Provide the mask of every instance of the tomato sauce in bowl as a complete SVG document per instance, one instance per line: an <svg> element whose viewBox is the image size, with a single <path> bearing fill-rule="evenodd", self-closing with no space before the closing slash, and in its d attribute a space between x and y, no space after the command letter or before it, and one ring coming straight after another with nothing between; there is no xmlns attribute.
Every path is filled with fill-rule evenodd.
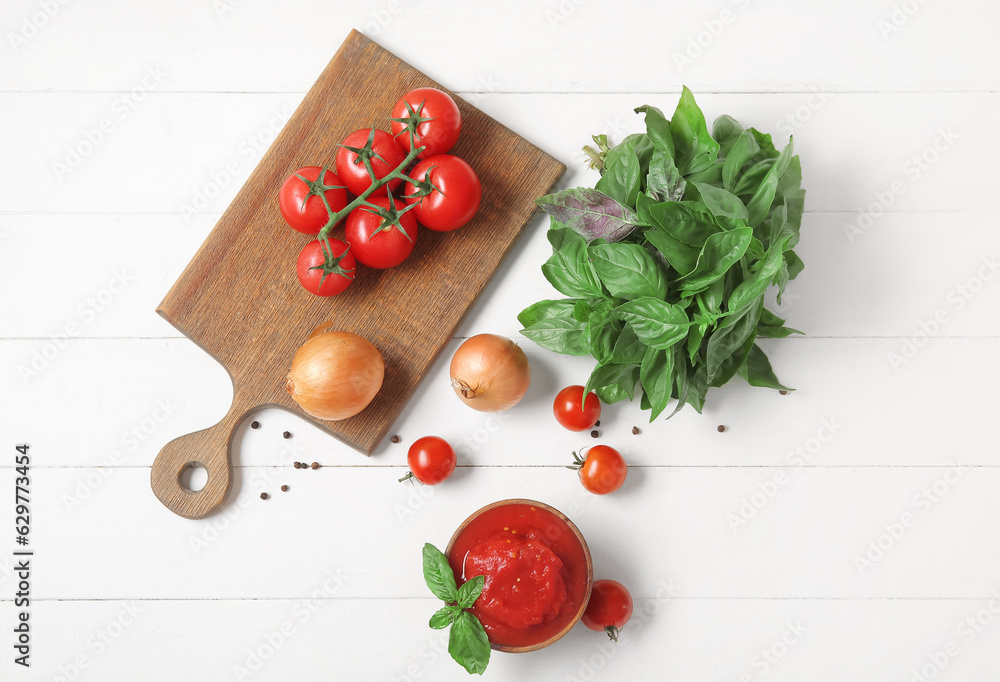
<svg viewBox="0 0 1000 682"><path fill-rule="evenodd" d="M491 504L474 513L452 536L446 554L459 585L477 575L485 575L485 588L471 611L483 624L493 649L510 652L524 652L542 648L562 637L580 618L587 604L592 580L592 565L589 550L579 530L562 514L550 506L530 500L514 499Z"/></svg>

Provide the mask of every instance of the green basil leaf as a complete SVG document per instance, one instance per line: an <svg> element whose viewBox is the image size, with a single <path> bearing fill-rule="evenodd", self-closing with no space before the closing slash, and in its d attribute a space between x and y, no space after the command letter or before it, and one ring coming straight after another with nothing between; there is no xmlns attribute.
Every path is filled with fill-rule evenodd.
<svg viewBox="0 0 1000 682"><path fill-rule="evenodd" d="M644 392L649 398L651 409L650 423L656 419L665 409L671 397L674 384L674 351L648 348L640 368L640 382Z"/></svg>
<svg viewBox="0 0 1000 682"><path fill-rule="evenodd" d="M618 385L622 380L632 376L633 365L605 364L598 364L592 372L585 386L585 395L593 391L600 391ZM634 381L632 387L634 390Z"/></svg>
<svg viewBox="0 0 1000 682"><path fill-rule="evenodd" d="M541 320L552 318L561 318L568 319L572 318L575 306L580 299L562 299L558 300L542 300L530 306L519 313L517 319L525 328Z"/></svg>
<svg viewBox="0 0 1000 682"><path fill-rule="evenodd" d="M760 151L755 138L749 131L743 131L738 137L736 142L726 154L724 163L722 176L725 189L732 192L737 182L740 172L745 164L756 154Z"/></svg>
<svg viewBox="0 0 1000 682"><path fill-rule="evenodd" d="M675 153L670 122L666 119L661 110L656 107L647 105L643 105L635 109L635 113L645 113L644 121L647 129L647 135L652 142L660 146L673 158Z"/></svg>
<svg viewBox="0 0 1000 682"><path fill-rule="evenodd" d="M452 570L444 554L434 546L428 543L422 549L423 567L423 573L426 584L434 595L445 602L453 602L457 600L458 592Z"/></svg>
<svg viewBox="0 0 1000 682"><path fill-rule="evenodd" d="M595 390L595 392L603 404L613 404L627 399L632 400L634 396L635 385L638 380L637 374L638 372L638 367L633 367L630 371L624 374L618 381Z"/></svg>
<svg viewBox="0 0 1000 682"><path fill-rule="evenodd" d="M588 242L598 238L603 238L611 242L619 241L630 234L638 225L638 216L633 209L613 199L597 189L583 188L572 188L536 199L536 203L556 221L578 233Z"/></svg>
<svg viewBox="0 0 1000 682"><path fill-rule="evenodd" d="M457 600L459 608L471 608L475 603L484 588L485 578L483 575L477 575L467 581L459 588Z"/></svg>
<svg viewBox="0 0 1000 682"><path fill-rule="evenodd" d="M699 255L697 263L693 270L682 277L680 283L681 291L693 293L699 291L726 274L728 270L742 258L753 236L752 229L747 227L711 235L706 241Z"/></svg>
<svg viewBox="0 0 1000 682"><path fill-rule="evenodd" d="M788 266L789 279L793 279L798 276L804 268L804 264L794 251L788 250L784 252L785 260Z"/></svg>
<svg viewBox="0 0 1000 682"><path fill-rule="evenodd" d="M702 200L709 209L713 215L744 221L748 219L748 212L742 201L738 197L724 189L700 182L690 183L696 188Z"/></svg>
<svg viewBox="0 0 1000 682"><path fill-rule="evenodd" d="M590 354L590 349L587 340L587 325L574 319L558 317L552 317L539 320L521 330L521 334L530 339L541 347L554 352L570 355L581 356Z"/></svg>
<svg viewBox="0 0 1000 682"><path fill-rule="evenodd" d="M685 351L678 346L674 348L674 371L677 401L672 412L666 417L669 419L679 412L687 402L689 390L688 375L688 368L685 358Z"/></svg>
<svg viewBox="0 0 1000 682"><path fill-rule="evenodd" d="M779 317L765 308L762 310L757 331L758 336L768 338L783 338L793 334L803 334L801 331L784 326L785 320Z"/></svg>
<svg viewBox="0 0 1000 682"><path fill-rule="evenodd" d="M665 298L667 290L666 278L662 268L644 247L637 244L620 243L612 244L597 243L590 246L588 250L593 266L607 290L615 297L630 299L645 297Z"/></svg>
<svg viewBox="0 0 1000 682"><path fill-rule="evenodd" d="M715 161L721 147L709 134L703 113L697 105L691 91L685 86L674 114L670 121L670 131L674 146L674 159L677 167L684 176L709 168Z"/></svg>
<svg viewBox="0 0 1000 682"><path fill-rule="evenodd" d="M776 161L766 174L750 200L746 205L746 209L749 215L748 222L749 226L755 226L761 223L767 216L775 196L781 177L787 169L793 155L793 141L790 137L789 142Z"/></svg>
<svg viewBox="0 0 1000 682"><path fill-rule="evenodd" d="M679 241L659 228L652 228L644 232L645 238L664 258L672 268L678 272L689 272L697 264L698 250Z"/></svg>
<svg viewBox="0 0 1000 682"><path fill-rule="evenodd" d="M757 323L759 319L762 306L762 299L756 305L749 307L742 312L725 318L709 337L706 349L706 382L711 384L725 361L744 345L747 339L755 336ZM734 372L742 362L742 357L733 369Z"/></svg>
<svg viewBox="0 0 1000 682"><path fill-rule="evenodd" d="M639 162L640 178L645 178L649 168L654 146L653 142L646 133L638 133L628 135L622 140L621 145L626 145L632 148Z"/></svg>
<svg viewBox="0 0 1000 682"><path fill-rule="evenodd" d="M752 386L770 388L788 391L794 390L782 385L777 378L766 355L755 343L746 360L739 370L739 374Z"/></svg>
<svg viewBox="0 0 1000 682"><path fill-rule="evenodd" d="M468 611L462 611L454 620L450 632L448 649L451 656L471 674L482 674L486 669L489 663L491 650L488 638L482 625L478 619Z"/></svg>
<svg viewBox="0 0 1000 682"><path fill-rule="evenodd" d="M686 182L674 163L673 159L669 152L660 145L655 145L646 179L646 193L652 198L658 201L679 201L683 198L686 186Z"/></svg>
<svg viewBox="0 0 1000 682"><path fill-rule="evenodd" d="M542 271L547 280L561 293L570 297L585 298L603 296L603 289L596 273L589 261L586 240L576 232L568 228L549 229L547 237L553 248L553 254L542 267Z"/></svg>
<svg viewBox="0 0 1000 682"><path fill-rule="evenodd" d="M754 157L754 161L764 158L775 159L779 154L772 141L772 136L761 132L751 126L750 131L757 142L760 152Z"/></svg>
<svg viewBox="0 0 1000 682"><path fill-rule="evenodd" d="M588 342L590 353L601 363L610 362L613 347L621 330L621 322L611 319L607 311L592 312L588 322Z"/></svg>
<svg viewBox="0 0 1000 682"><path fill-rule="evenodd" d="M611 362L618 364L634 364L638 365L642 362L646 348L645 344L636 334L629 325L626 324L618 336L611 354Z"/></svg>
<svg viewBox="0 0 1000 682"><path fill-rule="evenodd" d="M783 247L787 240L779 242L770 249L765 259L759 262L752 268L750 276L737 287L729 299L727 309L732 312L739 311L748 306L762 296L781 268L784 256Z"/></svg>
<svg viewBox="0 0 1000 682"><path fill-rule="evenodd" d="M457 607L450 605L443 607L433 614L429 622L429 626L434 629L443 629L449 626L453 621L457 611Z"/></svg>
<svg viewBox="0 0 1000 682"><path fill-rule="evenodd" d="M691 325L682 306L670 304L663 300L654 298L641 298L621 304L615 311L616 316L628 323L639 338L648 346L660 349L666 349L683 339Z"/></svg>
<svg viewBox="0 0 1000 682"><path fill-rule="evenodd" d="M723 230L713 219L710 214L696 209L693 203L666 202L649 206L649 213L655 222L655 226L665 232L678 241L690 246L695 247L699 250L703 247L708 237Z"/></svg>
<svg viewBox="0 0 1000 682"><path fill-rule="evenodd" d="M707 371L705 365L690 368L688 375L687 384L687 404L689 404L700 414L702 413L708 388Z"/></svg>
<svg viewBox="0 0 1000 682"><path fill-rule="evenodd" d="M595 188L618 202L627 206L635 206L636 197L640 189L640 163L632 147L625 144L619 144L608 152L605 162L603 175L597 183Z"/></svg>
<svg viewBox="0 0 1000 682"><path fill-rule="evenodd" d="M732 193L742 198L746 196L748 201L756 191L767 174L775 164L775 159L767 158L756 162L752 162L747 169L740 175L735 187L732 189Z"/></svg>
<svg viewBox="0 0 1000 682"><path fill-rule="evenodd" d="M722 115L717 118L713 125L712 137L720 144L720 154L724 157L728 157L744 130L740 123L728 115Z"/></svg>

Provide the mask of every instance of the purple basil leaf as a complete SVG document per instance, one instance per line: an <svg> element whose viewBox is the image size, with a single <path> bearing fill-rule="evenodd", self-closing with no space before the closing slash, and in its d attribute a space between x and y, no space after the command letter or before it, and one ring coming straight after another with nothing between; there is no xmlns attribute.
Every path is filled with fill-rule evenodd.
<svg viewBox="0 0 1000 682"><path fill-rule="evenodd" d="M574 188L547 195L536 200L537 204L556 221L580 234L589 242L595 239L602 238L612 243L619 241L632 232L640 222L637 213L632 209L620 203L596 189L584 188Z"/></svg>

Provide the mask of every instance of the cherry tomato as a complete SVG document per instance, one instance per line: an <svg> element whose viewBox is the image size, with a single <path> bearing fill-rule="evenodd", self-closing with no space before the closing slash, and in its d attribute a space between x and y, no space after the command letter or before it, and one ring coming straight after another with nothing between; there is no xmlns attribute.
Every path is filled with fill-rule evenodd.
<svg viewBox="0 0 1000 682"><path fill-rule="evenodd" d="M387 131L375 129L362 129L349 134L338 149L336 156L336 164L337 174L352 194L359 195L369 188L372 183L368 168L370 166L376 178L381 179L393 171L405 160L406 152ZM373 192L372 196L383 196L399 185L401 179L395 179Z"/></svg>
<svg viewBox="0 0 1000 682"><path fill-rule="evenodd" d="M322 181L318 180L322 168L315 166L307 166L294 171L285 181L279 191L279 207L286 222L294 229L302 233L316 235L327 223L330 216L347 206L347 193L339 178L333 171L325 170Z"/></svg>
<svg viewBox="0 0 1000 682"><path fill-rule="evenodd" d="M456 468L456 456L452 447L442 438L434 436L427 436L419 439L412 444L408 451L407 460L410 472L399 480L403 481L412 477L427 485L436 485L449 478Z"/></svg>
<svg viewBox="0 0 1000 682"><path fill-rule="evenodd" d="M461 114L454 100L446 93L434 88L424 87L407 92L396 104L391 113L391 128L393 135L407 152L412 149L411 142L427 148L418 157L424 158L448 152L455 144L458 139L461 128Z"/></svg>
<svg viewBox="0 0 1000 682"><path fill-rule="evenodd" d="M418 183L407 182L404 197L409 204L416 204L416 219L424 226L437 231L450 231L465 225L476 213L481 203L482 189L479 179L470 165L460 158L452 155L444 154L423 159L409 175Z"/></svg>
<svg viewBox="0 0 1000 682"><path fill-rule="evenodd" d="M615 449L605 445L597 445L587 449L585 459L574 453L575 464L582 484L589 492L600 495L611 493L619 489L626 479L627 473L627 466L621 454Z"/></svg>
<svg viewBox="0 0 1000 682"><path fill-rule="evenodd" d="M413 212L405 208L399 211L399 205L391 195L387 197L370 197L368 202L374 206L363 205L350 212L345 223L345 238L351 246L358 261L367 266L380 269L391 268L403 262L413 250L417 239L418 227Z"/></svg>
<svg viewBox="0 0 1000 682"><path fill-rule="evenodd" d="M348 244L336 239L328 239L328 248L319 240L310 241L300 252L297 262L297 272L300 283L309 292L319 296L329 296L340 294L350 286L356 274L356 260Z"/></svg>
<svg viewBox="0 0 1000 682"><path fill-rule="evenodd" d="M574 385L565 388L558 393L553 404L553 411L556 419L565 428L572 431L584 431L592 428L600 418L601 412L601 404L596 394L592 392L588 394L584 403L583 396L584 386Z"/></svg>
<svg viewBox="0 0 1000 682"><path fill-rule="evenodd" d="M620 629L627 623L633 612L633 600L628 590L617 581L604 579L594 582L588 604L581 619L587 627L596 631L605 631L613 641L617 642Z"/></svg>

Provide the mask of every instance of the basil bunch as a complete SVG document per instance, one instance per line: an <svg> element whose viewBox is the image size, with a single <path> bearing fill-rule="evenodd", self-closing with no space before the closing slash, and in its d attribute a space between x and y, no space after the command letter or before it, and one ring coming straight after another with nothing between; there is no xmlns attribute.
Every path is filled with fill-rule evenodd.
<svg viewBox="0 0 1000 682"><path fill-rule="evenodd" d="M445 555L433 545L426 543L422 549L423 571L426 584L435 596L444 601L445 605L433 614L429 622L430 627L436 629L450 628L448 649L451 656L471 674L482 674L486 669L490 659L491 649L487 634L480 621L467 609L472 608L484 588L486 578L481 575L472 578L458 588L452 570Z"/></svg>
<svg viewBox="0 0 1000 682"><path fill-rule="evenodd" d="M520 312L521 333L548 350L571 355L591 355L598 361L586 384L607 404L633 398L637 382L642 387L641 407L651 410L651 422L676 398L673 414L688 403L701 413L708 388L721 386L738 374L753 386L783 389L762 350L754 343L757 337L783 337L799 331L783 326L785 321L764 307L765 292L772 284L778 286L778 303L788 281L798 275L804 265L792 249L798 242L804 203L799 158L793 154L792 140L779 154L769 136L724 115L715 121L711 134L691 92L686 87L670 120L656 107L644 106L634 110L645 115L646 133L630 135L612 149L604 136L594 136L599 149L584 148L602 174L595 188L568 189L536 200L551 217L549 239L554 253L541 268L546 278L566 299L541 301Z"/></svg>

